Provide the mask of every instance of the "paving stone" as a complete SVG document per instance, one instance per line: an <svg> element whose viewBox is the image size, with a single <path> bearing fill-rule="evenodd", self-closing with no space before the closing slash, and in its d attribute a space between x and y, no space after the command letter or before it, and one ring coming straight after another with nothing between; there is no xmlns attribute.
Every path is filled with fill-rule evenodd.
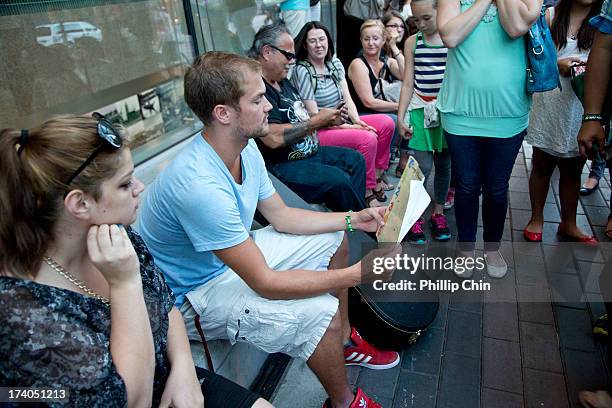
<svg viewBox="0 0 612 408"><path fill-rule="evenodd" d="M526 169L524 165L514 165L513 168L511 175L513 177L522 177L526 178L528 177L527 174Z"/></svg>
<svg viewBox="0 0 612 408"><path fill-rule="evenodd" d="M514 272L514 268L509 267L507 275L501 279L495 279L487 276L484 280L491 284L491 290L484 293L484 300L486 303L495 302L511 302L516 303L517 296L516 295Z"/></svg>
<svg viewBox="0 0 612 408"><path fill-rule="evenodd" d="M611 189L608 187L601 187L601 185L599 189L601 193L601 194L604 199L605 200L609 201L611 192Z"/></svg>
<svg viewBox="0 0 612 408"><path fill-rule="evenodd" d="M526 408L543 408L547 407L554 408L562 408L569 407L566 388L564 378L561 374L524 368L523 373L524 392L525 398Z"/></svg>
<svg viewBox="0 0 612 408"><path fill-rule="evenodd" d="M523 386L521 376L521 356L519 343L485 337L483 340L483 386L500 390L516 393L522 393Z"/></svg>
<svg viewBox="0 0 612 408"><path fill-rule="evenodd" d="M449 308L453 310L466 311L468 312L482 314L482 306L483 294L480 292L470 292L461 290L450 295L450 301ZM481 278L473 277L476 275L471 278L477 281Z"/></svg>
<svg viewBox="0 0 612 408"><path fill-rule="evenodd" d="M531 206L530 201L529 194L520 192L513 191L509 193L509 207L512 209L520 209L527 210L531 211Z"/></svg>
<svg viewBox="0 0 612 408"><path fill-rule="evenodd" d="M586 293L586 295L589 307L589 311L591 316L591 320L594 325L599 316L606 312L605 305L604 305L602 296L600 294Z"/></svg>
<svg viewBox="0 0 612 408"><path fill-rule="evenodd" d="M601 263L586 262L580 261L578 263L578 270L581 282L584 288L585 292L594 293L600 293L599 280L600 276L604 270L605 264Z"/></svg>
<svg viewBox="0 0 612 408"><path fill-rule="evenodd" d="M523 230L527 225L531 217L531 210L524 210L515 208L511 208L511 221L512 229L523 231Z"/></svg>
<svg viewBox="0 0 612 408"><path fill-rule="evenodd" d="M590 223L594 226L606 226L607 222L608 215L610 214L610 210L606 207L601 207L584 205L585 212L589 219Z"/></svg>
<svg viewBox="0 0 612 408"><path fill-rule="evenodd" d="M518 258L516 262L516 283L522 285L534 285L541 286L544 288L548 287L548 281L545 264L543 258L528 257L523 258Z"/></svg>
<svg viewBox="0 0 612 408"><path fill-rule="evenodd" d="M600 243L597 247L589 245L583 245L577 244L571 246L573 256L578 260L581 261L604 263L604 258L601 250L599 249L604 246Z"/></svg>
<svg viewBox="0 0 612 408"><path fill-rule="evenodd" d="M448 317L445 353L457 353L477 358L480 358L481 346L481 337L482 333L481 322L482 316L479 314L461 311L457 311L450 309Z"/></svg>
<svg viewBox="0 0 612 408"><path fill-rule="evenodd" d="M548 286L544 285L522 285L518 284L517 287L518 298L519 302L537 302L550 303L550 296Z"/></svg>
<svg viewBox="0 0 612 408"><path fill-rule="evenodd" d="M516 303L506 302L497 302L495 303L487 303L484 305L483 320L483 330L484 336L499 339L518 342L519 340L518 325L518 312Z"/></svg>
<svg viewBox="0 0 612 408"><path fill-rule="evenodd" d="M565 349L562 353L566 368L567 385L570 397L576 402L578 402L578 392L587 389L592 390L607 389L607 373L599 351L589 352Z"/></svg>
<svg viewBox="0 0 612 408"><path fill-rule="evenodd" d="M604 198L599 190L594 191L594 192L587 196L580 196L580 201L583 205L588 206L592 206L607 207L607 205ZM609 199L609 194L607 196Z"/></svg>
<svg viewBox="0 0 612 408"><path fill-rule="evenodd" d="M346 366L347 380L350 386L352 387L356 385L357 385L358 378L361 371L365 369L359 366Z"/></svg>
<svg viewBox="0 0 612 408"><path fill-rule="evenodd" d="M557 274L554 278L550 280L550 287L553 301L557 304L561 306L571 307L581 309L586 309L584 294L578 276L563 274Z"/></svg>
<svg viewBox="0 0 612 408"><path fill-rule="evenodd" d="M436 317L432 323L431 328L445 329L446 325L448 312L449 301L450 295L447 293L441 293L439 297L439 308Z"/></svg>
<svg viewBox="0 0 612 408"><path fill-rule="evenodd" d="M582 202L581 204L579 200L577 207L577 214L582 215L584 215L585 214L584 209L582 205Z"/></svg>
<svg viewBox="0 0 612 408"><path fill-rule="evenodd" d="M488 388L483 388L481 394L481 400L482 408L524 408L523 397L522 395L514 394L502 391L492 389Z"/></svg>
<svg viewBox="0 0 612 408"><path fill-rule="evenodd" d="M542 324L527 322L520 322L520 339L523 367L562 373L563 371L559 348L559 339L556 331L553 325Z"/></svg>
<svg viewBox="0 0 612 408"><path fill-rule="evenodd" d="M391 369L383 370L373 370L367 369L361 371L357 381L358 386L362 388L369 396L376 399L385 398L392 400L394 395L397 382L400 372L400 365L399 365Z"/></svg>
<svg viewBox="0 0 612 408"><path fill-rule="evenodd" d="M528 242L524 239L522 231L513 230L513 242L512 246L514 257L516 258L528 256L534 256L541 257L543 256L541 247L543 247L541 243Z"/></svg>
<svg viewBox="0 0 612 408"><path fill-rule="evenodd" d="M563 307L554 306L554 311L557 323L561 345L564 348L568 348L576 350L589 351L596 351L595 344L591 332L591 319L586 310L581 310Z"/></svg>
<svg viewBox="0 0 612 408"><path fill-rule="evenodd" d="M543 212L544 216L544 221L547 222L561 222L560 214L559 209L556 204L546 203L545 204Z"/></svg>
<svg viewBox="0 0 612 408"><path fill-rule="evenodd" d="M545 203L551 203L556 204L558 201L557 197L555 195L555 191L552 189L554 188L549 188Z"/></svg>
<svg viewBox="0 0 612 408"><path fill-rule="evenodd" d="M481 376L480 363L480 359L463 355L459 355L451 353L447 353L443 359L443 364L442 375L438 390L438 395L437 408L456 408L459 406L463 407L476 408L480 408L480 382Z"/></svg>
<svg viewBox="0 0 612 408"><path fill-rule="evenodd" d="M509 191L523 192L528 193L529 191L529 185L528 180L527 178L519 177L511 177L509 181Z"/></svg>
<svg viewBox="0 0 612 408"><path fill-rule="evenodd" d="M551 304L544 302L519 302L518 306L519 314L519 322L530 322L548 324L554 324L554 317Z"/></svg>
<svg viewBox="0 0 612 408"><path fill-rule="evenodd" d="M438 377L403 371L400 374L393 403L393 408L405 408L410 407L417 408L434 408L436 401L438 381Z"/></svg>
<svg viewBox="0 0 612 408"><path fill-rule="evenodd" d="M445 334L443 329L430 328L421 337L415 345L410 347L403 352L401 365L402 370L406 370L434 375L438 375L440 368L440 362L442 354Z"/></svg>

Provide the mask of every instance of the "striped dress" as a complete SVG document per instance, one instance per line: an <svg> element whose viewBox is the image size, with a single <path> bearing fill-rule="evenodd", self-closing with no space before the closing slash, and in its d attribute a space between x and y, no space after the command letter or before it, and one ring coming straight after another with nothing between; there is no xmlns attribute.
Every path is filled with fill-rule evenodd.
<svg viewBox="0 0 612 408"><path fill-rule="evenodd" d="M416 44L414 52L414 91L423 101L428 102L435 100L441 87L444 76L447 54L447 49L444 45L440 46L429 45L424 41L423 34L417 32Z"/></svg>
<svg viewBox="0 0 612 408"><path fill-rule="evenodd" d="M421 32L417 33L414 54L414 91L412 99L408 108L409 114L405 115L405 119L413 129L413 136L409 142L409 148L420 151L435 151L440 152L448 147L447 146L441 127L424 128L424 107L436 100L443 81L446 63L447 49L444 45L436 46L427 44Z"/></svg>

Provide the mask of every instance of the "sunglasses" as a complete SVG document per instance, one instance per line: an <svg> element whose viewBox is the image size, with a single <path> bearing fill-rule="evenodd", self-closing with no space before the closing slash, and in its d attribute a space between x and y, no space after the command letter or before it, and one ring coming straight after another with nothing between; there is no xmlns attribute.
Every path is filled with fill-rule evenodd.
<svg viewBox="0 0 612 408"><path fill-rule="evenodd" d="M285 58L289 61L296 59L296 54L279 48L273 45L269 44L266 44L270 47L281 53Z"/></svg>
<svg viewBox="0 0 612 408"><path fill-rule="evenodd" d="M91 163L104 148L109 148L113 150L119 149L124 142L110 121L98 112L93 112L92 117L98 121L97 126L97 133L101 143L80 166L72 175L65 184L70 185L73 180Z"/></svg>

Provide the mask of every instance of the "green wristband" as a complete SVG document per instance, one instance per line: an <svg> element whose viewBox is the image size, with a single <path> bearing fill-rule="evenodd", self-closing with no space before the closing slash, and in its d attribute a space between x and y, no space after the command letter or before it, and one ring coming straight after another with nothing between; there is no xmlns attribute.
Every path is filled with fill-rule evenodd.
<svg viewBox="0 0 612 408"><path fill-rule="evenodd" d="M345 222L347 231L352 232L354 232L354 229L351 222L351 213L354 211L350 210L348 211L350 215L346 215L345 218Z"/></svg>

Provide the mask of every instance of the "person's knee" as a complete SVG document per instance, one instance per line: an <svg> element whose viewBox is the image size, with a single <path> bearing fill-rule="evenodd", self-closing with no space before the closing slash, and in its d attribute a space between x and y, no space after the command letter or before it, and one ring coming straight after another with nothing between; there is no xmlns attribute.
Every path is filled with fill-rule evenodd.
<svg viewBox="0 0 612 408"><path fill-rule="evenodd" d="M274 408L274 407L271 403L266 400L262 398L260 398L255 401L255 403L250 407L255 408Z"/></svg>

